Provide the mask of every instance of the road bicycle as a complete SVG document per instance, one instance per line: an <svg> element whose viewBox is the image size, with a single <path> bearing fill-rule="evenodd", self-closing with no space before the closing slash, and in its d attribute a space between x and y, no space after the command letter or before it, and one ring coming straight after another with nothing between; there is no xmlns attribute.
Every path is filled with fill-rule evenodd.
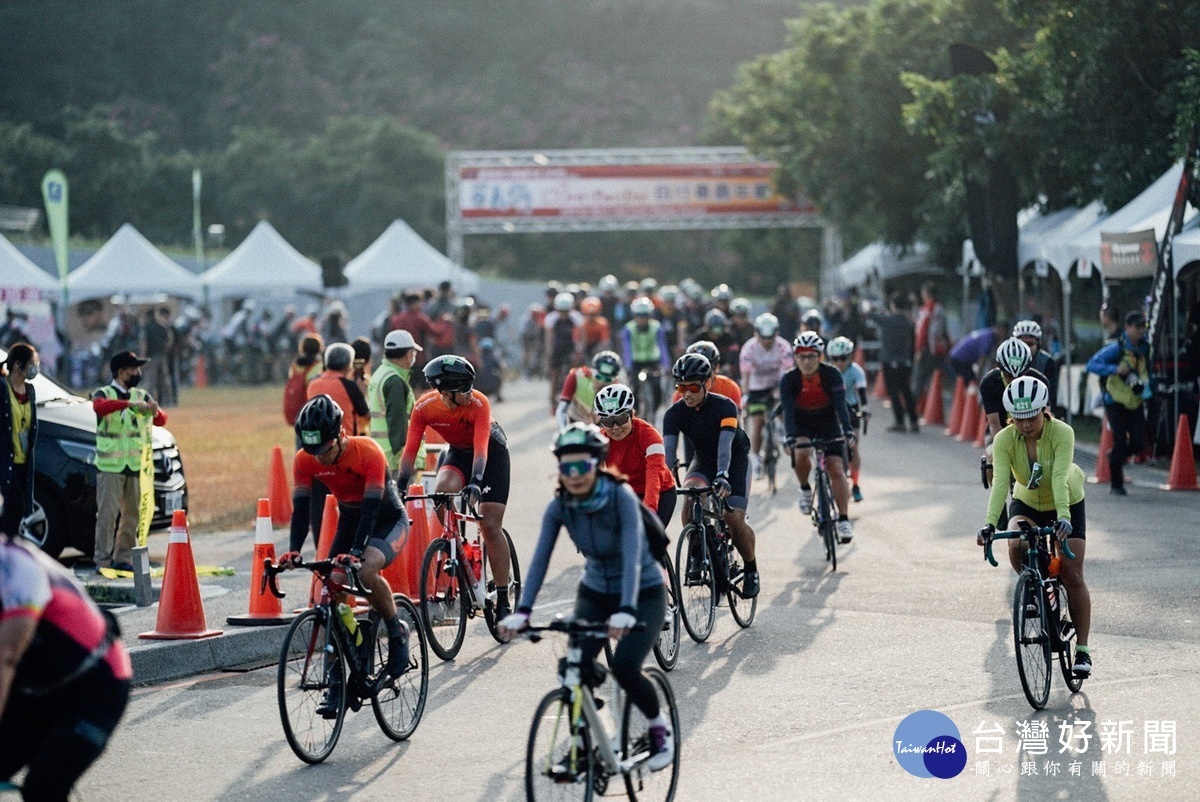
<svg viewBox="0 0 1200 802"><path fill-rule="evenodd" d="M815 477L814 482L814 494L811 512L812 520L825 547L826 559L831 565L831 572L837 572L837 549L838 537L836 529L837 515L836 505L826 464L825 448L840 444L843 449L843 465L848 466L849 460L844 437L830 439L802 438L795 444L795 448L812 448L814 452Z"/></svg>
<svg viewBox="0 0 1200 802"><path fill-rule="evenodd" d="M496 611L496 586L489 561L486 544L481 537L479 516L469 511L461 493L434 493L421 496L410 496L407 501L419 498L435 503L441 513L441 535L430 542L423 557L419 585L420 608L432 650L442 660L454 660L464 642L466 621L482 613L489 631L497 642L501 642ZM510 554L509 567L508 598L511 606L518 601L521 587L519 562L513 542L507 531L502 530ZM473 534L468 536L468 524L473 524Z"/></svg>
<svg viewBox="0 0 1200 802"><path fill-rule="evenodd" d="M566 657L559 661L560 687L548 693L539 703L532 722L526 756L526 788L528 800L565 799L591 800L594 795L604 795L612 778L621 774L630 800L673 800L680 766L680 720L674 696L666 674L654 667L644 667L643 672L653 685L661 706L668 711L675 748L673 763L655 773L646 765L651 753L649 722L614 681L612 712L616 722L612 735L598 712L605 705L593 694L604 682L607 670L594 660L584 663L581 638L607 638L608 624L559 619L546 626L531 626L520 633L536 643L546 631L569 635Z"/></svg>
<svg viewBox="0 0 1200 802"><path fill-rule="evenodd" d="M688 524L684 527L677 544L676 565L680 567L677 577L677 596L684 628L695 642L704 642L711 634L715 621L715 612L721 596L726 598L731 613L739 626L746 629L753 623L757 607L757 597L745 600L740 589L744 576L744 571L724 519L725 502L717 498L710 487L680 488L677 495L686 499Z"/></svg>
<svg viewBox="0 0 1200 802"><path fill-rule="evenodd" d="M1072 665L1077 633L1069 612L1067 589L1058 577L1058 550L1068 559L1076 559L1068 545L1053 537L1054 527L1033 527L1021 520L1019 529L994 533L985 541L985 557L994 567L998 564L993 555L992 545L995 540L1018 539L1027 547L1023 556L1023 567L1018 576L1014 593L1012 615L1017 666L1024 693L1033 708L1039 710L1046 706L1050 690L1053 658L1056 654L1065 683L1072 693L1080 691L1083 679L1074 675Z"/></svg>
<svg viewBox="0 0 1200 802"><path fill-rule="evenodd" d="M635 399L635 406L641 418L652 423L662 402L661 369L658 365L635 366L631 377L632 385L631 389Z"/></svg>
<svg viewBox="0 0 1200 802"><path fill-rule="evenodd" d="M421 720L427 698L429 670L427 644L415 606L402 594L393 594L400 620L408 627L410 658L406 672L392 679L387 672L389 638L386 625L375 611L355 615L352 632L332 601L346 594L367 599L372 592L361 584L357 566L343 566L329 559L283 566L264 560L263 590L269 585L274 596L285 598L275 581L278 574L293 567L310 570L322 586L314 606L300 614L289 626L280 652L277 679L277 700L285 736L294 753L307 764L322 763L332 752L341 734L347 708L357 712L368 700L381 729L391 740L404 741L412 735ZM332 717L318 712L328 693L336 708ZM345 581L333 579L335 572L345 576ZM341 694L330 690L335 686L341 687Z"/></svg>
<svg viewBox="0 0 1200 802"><path fill-rule="evenodd" d="M767 482L769 491L772 496L777 493L777 468L781 451L782 436L780 430L781 423L780 416L780 408L778 404L772 404L770 409L764 412L765 418L763 432L762 457L763 472Z"/></svg>
<svg viewBox="0 0 1200 802"><path fill-rule="evenodd" d="M681 616L676 589L677 585L676 571L669 555L664 555L663 566L665 591L667 595L666 613L662 631L652 648L657 662L664 671L671 671L677 663L679 650Z"/></svg>

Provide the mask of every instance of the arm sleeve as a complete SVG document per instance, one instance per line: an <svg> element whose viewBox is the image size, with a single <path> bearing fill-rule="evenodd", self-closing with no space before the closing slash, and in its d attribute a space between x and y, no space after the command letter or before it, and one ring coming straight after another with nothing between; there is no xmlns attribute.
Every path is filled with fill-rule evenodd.
<svg viewBox="0 0 1200 802"><path fill-rule="evenodd" d="M640 586L640 576L643 559L643 550L647 542L637 498L627 484L617 487L616 499L617 503L617 523L621 529L622 557L621 611L636 614L637 597Z"/></svg>
<svg viewBox="0 0 1200 802"><path fill-rule="evenodd" d="M1071 468L1073 463L1075 438L1073 429L1064 423L1060 426L1055 426L1054 437L1052 442L1054 466L1051 478L1051 486L1054 497L1057 518L1070 519L1070 494L1068 483ZM1047 426L1052 422L1047 421Z"/></svg>
<svg viewBox="0 0 1200 802"><path fill-rule="evenodd" d="M663 444L656 439L652 439L646 446L644 453L645 457L645 484L642 497L642 501L652 510L657 511L660 492L661 475L665 464L665 449Z"/></svg>
<svg viewBox="0 0 1200 802"><path fill-rule="evenodd" d="M718 442L717 461L717 470L718 474L724 474L728 475L731 459L731 447L737 430L733 428L722 427L720 431Z"/></svg>
<svg viewBox="0 0 1200 802"><path fill-rule="evenodd" d="M868 404L867 394L865 388L859 387L856 390L859 401L859 408L865 411Z"/></svg>
<svg viewBox="0 0 1200 802"><path fill-rule="evenodd" d="M789 438L795 438L797 434L794 397L791 378L793 374L789 371L780 381L779 386L781 409L785 432L785 436Z"/></svg>
<svg viewBox="0 0 1200 802"><path fill-rule="evenodd" d="M739 359L739 374L744 384L749 388L749 379L753 371L753 350L758 347L754 339L741 348Z"/></svg>
<svg viewBox="0 0 1200 802"><path fill-rule="evenodd" d="M628 327L622 327L620 331L620 338L623 363L627 370L631 370L633 366L632 346L630 333Z"/></svg>
<svg viewBox="0 0 1200 802"><path fill-rule="evenodd" d="M310 487L297 485L293 493L293 512L290 525L289 551L299 552L303 545L310 525Z"/></svg>
<svg viewBox="0 0 1200 802"><path fill-rule="evenodd" d="M827 378L827 391L833 403L842 431L847 433L852 431L848 408L846 403L845 386L840 373L835 368L830 372L822 371Z"/></svg>
<svg viewBox="0 0 1200 802"><path fill-rule="evenodd" d="M575 395L577 388L577 371L573 370L568 373L565 380L559 397L560 401L564 401L569 402ZM560 423L560 426L565 424Z"/></svg>
<svg viewBox="0 0 1200 802"><path fill-rule="evenodd" d="M568 424L567 416L566 414L569 407L569 401L565 399L560 398L555 411L555 415L557 426L561 429L565 428Z"/></svg>
<svg viewBox="0 0 1200 802"><path fill-rule="evenodd" d="M1001 436L1006 430L1002 430L993 441L993 482L990 490L985 523L995 526L998 522L1000 514L1007 498L1012 474L1012 468L1010 448L1011 438Z"/></svg>
<svg viewBox="0 0 1200 802"><path fill-rule="evenodd" d="M343 386L350 400L355 413L359 416L369 416L370 410L364 395L356 382L350 379L340 378Z"/></svg>
<svg viewBox="0 0 1200 802"><path fill-rule="evenodd" d="M392 376L384 382L382 392L386 414L386 423L390 448L393 454L402 452L405 446L409 421L406 413L409 390L407 384L398 376Z"/></svg>
<svg viewBox="0 0 1200 802"><path fill-rule="evenodd" d="M663 418L663 429L664 459L666 466L673 472L677 467L679 430L678 423L669 407Z"/></svg>
<svg viewBox="0 0 1200 802"><path fill-rule="evenodd" d="M529 614L537 597L546 574L550 557L553 551L562 524L561 513L561 502L556 498L550 502L543 515L542 525L537 544L526 573L521 598L517 608L518 612Z"/></svg>
<svg viewBox="0 0 1200 802"><path fill-rule="evenodd" d="M665 327L660 324L658 328L656 340L659 348L660 358L660 364L664 372L669 372L672 366L671 361L670 351L667 344Z"/></svg>

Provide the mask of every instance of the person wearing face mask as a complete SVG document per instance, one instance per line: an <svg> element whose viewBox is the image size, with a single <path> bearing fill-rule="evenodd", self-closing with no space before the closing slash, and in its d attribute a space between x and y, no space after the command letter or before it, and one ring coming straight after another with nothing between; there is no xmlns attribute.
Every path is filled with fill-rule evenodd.
<svg viewBox="0 0 1200 802"><path fill-rule="evenodd" d="M154 508L151 432L153 425L164 426L168 418L148 392L138 387L142 377L142 366L148 362L132 351L121 351L110 358L111 383L97 389L92 396L93 409L97 417L96 452L95 463L97 470L97 512L94 559L97 569L132 570L131 551L139 538L147 535ZM119 513L120 525L114 537L114 530Z"/></svg>
<svg viewBox="0 0 1200 802"><path fill-rule="evenodd" d="M0 520L0 531L17 536L21 520L33 511L33 490L34 450L38 427L35 392L31 380L40 374L40 357L32 345L23 342L12 345L1 371L5 380L5 391L0 396L0 421L4 422L0 431L9 431L10 437L0 437L0 492L6 500Z"/></svg>

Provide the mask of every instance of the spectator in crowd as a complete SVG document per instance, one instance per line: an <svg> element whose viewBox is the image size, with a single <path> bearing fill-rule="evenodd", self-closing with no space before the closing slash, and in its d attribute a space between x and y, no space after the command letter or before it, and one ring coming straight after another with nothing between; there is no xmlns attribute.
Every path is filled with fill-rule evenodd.
<svg viewBox="0 0 1200 802"><path fill-rule="evenodd" d="M3 511L0 517L0 532L12 535L18 534L21 520L33 512L34 447L36 443L38 428L36 393L32 381L40 373L40 356L33 346L27 343L16 343L10 347L2 368L5 386L0 401L0 432L6 433L0 439L0 494L3 498Z"/></svg>
<svg viewBox="0 0 1200 802"><path fill-rule="evenodd" d="M0 325L0 347L8 349L17 343L28 341L27 325L28 321L28 314L8 306L4 323Z"/></svg>
<svg viewBox="0 0 1200 802"><path fill-rule="evenodd" d="M456 301L451 282L445 281L439 283L436 297L432 298L427 305L426 312L433 321L440 321L448 316L453 317L456 307Z"/></svg>
<svg viewBox="0 0 1200 802"><path fill-rule="evenodd" d="M392 330L386 336L384 342L384 357L377 370L372 373L367 390L367 399L370 412L369 435L380 445L387 460L389 470L393 475L399 466L399 459L406 441L409 419L416 399L410 381L416 357L423 349L408 330ZM424 465L424 454L418 454L417 465Z"/></svg>
<svg viewBox="0 0 1200 802"><path fill-rule="evenodd" d="M1122 332L1122 318L1119 309L1112 303L1103 303L1099 310L1099 321L1102 328L1105 344L1117 341Z"/></svg>
<svg viewBox="0 0 1200 802"><path fill-rule="evenodd" d="M779 321L779 336L790 343L795 337L799 331L800 323L800 317L799 310L787 284L781 282L777 287L776 294L770 310Z"/></svg>
<svg viewBox="0 0 1200 802"><path fill-rule="evenodd" d="M324 371L309 383L307 393L309 400L321 394L330 395L343 411L342 426L347 437L367 433L370 410L365 397L353 377L354 350L349 344L337 341L326 348L324 356Z"/></svg>
<svg viewBox="0 0 1200 802"><path fill-rule="evenodd" d="M173 405L174 401L170 379L170 354L173 343L173 332L169 324L169 316L160 315L157 309L152 308L145 311L142 333L142 353L146 354L149 361L144 370L146 389L164 407Z"/></svg>
<svg viewBox="0 0 1200 802"><path fill-rule="evenodd" d="M940 301L937 286L931 282L926 282L921 289L921 304L916 316L914 381L915 389L920 398L927 392L928 385L934 371L945 368L945 361L950 349L950 342L945 311Z"/></svg>
<svg viewBox="0 0 1200 802"><path fill-rule="evenodd" d="M341 301L335 300L330 304L321 327L321 332L326 342L335 343L344 343L349 339L348 328L348 323L345 306Z"/></svg>
<svg viewBox="0 0 1200 802"><path fill-rule="evenodd" d="M998 321L990 326L973 331L959 340L951 349L949 353L953 376L962 377L968 385L977 382L977 377L982 374L987 362L991 359L999 343L1007 337L1008 327L1004 321Z"/></svg>
<svg viewBox="0 0 1200 802"><path fill-rule="evenodd" d="M1087 363L1087 371L1100 377L1106 416L1112 432L1113 445L1108 454L1110 473L1110 493L1121 496L1127 495L1124 479L1124 467L1127 457L1141 451L1146 441L1146 425L1144 401L1151 396L1148 368L1149 360L1149 346L1145 339L1146 319L1140 311L1132 311L1126 315L1124 331L1115 342L1103 346Z"/></svg>
<svg viewBox="0 0 1200 802"><path fill-rule="evenodd" d="M389 331L402 330L409 332L418 348L414 350L416 361L413 365L415 378L424 362L423 349L429 346L435 335L434 321L422 308L423 300L420 294L410 291L402 297L403 308L388 320Z"/></svg>
<svg viewBox="0 0 1200 802"><path fill-rule="evenodd" d="M913 432L919 432L919 425L915 399L912 389L912 371L915 335L915 328L909 313L909 303L907 298L899 292L893 292L889 299L888 312L875 314L872 318L879 328L881 341L879 357L886 387L891 403L895 422L888 430L894 432L905 432L905 416L909 420L908 429Z"/></svg>
<svg viewBox="0 0 1200 802"><path fill-rule="evenodd" d="M372 360L372 347L368 338L359 336L350 344L354 351L353 370L353 377L365 397L370 377L373 369Z"/></svg>

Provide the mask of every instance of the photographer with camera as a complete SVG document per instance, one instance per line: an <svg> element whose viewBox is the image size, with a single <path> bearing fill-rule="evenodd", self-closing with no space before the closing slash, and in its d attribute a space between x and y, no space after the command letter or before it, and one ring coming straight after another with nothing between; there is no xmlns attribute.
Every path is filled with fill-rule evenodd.
<svg viewBox="0 0 1200 802"><path fill-rule="evenodd" d="M1146 319L1139 310L1126 314L1124 330L1115 342L1105 345L1087 362L1087 370L1100 378L1106 415L1112 431L1113 447L1108 453L1111 479L1111 494L1126 496L1123 468L1127 457L1140 451L1146 442L1146 424L1144 403L1151 395L1148 370L1149 356L1149 344L1145 341Z"/></svg>

